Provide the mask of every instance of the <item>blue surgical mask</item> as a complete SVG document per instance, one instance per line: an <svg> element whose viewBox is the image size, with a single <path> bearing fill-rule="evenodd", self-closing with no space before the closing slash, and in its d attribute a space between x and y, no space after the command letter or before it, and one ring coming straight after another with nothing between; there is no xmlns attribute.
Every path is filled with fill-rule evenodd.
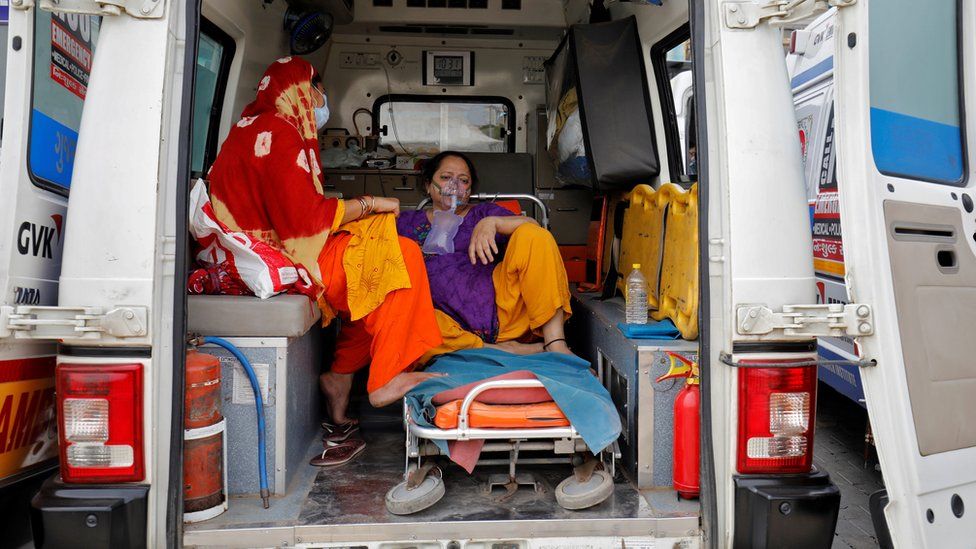
<svg viewBox="0 0 976 549"><path fill-rule="evenodd" d="M330 115L327 96L322 92L323 102L323 106L315 108L314 111L317 129L321 130L325 125L329 119Z"/></svg>

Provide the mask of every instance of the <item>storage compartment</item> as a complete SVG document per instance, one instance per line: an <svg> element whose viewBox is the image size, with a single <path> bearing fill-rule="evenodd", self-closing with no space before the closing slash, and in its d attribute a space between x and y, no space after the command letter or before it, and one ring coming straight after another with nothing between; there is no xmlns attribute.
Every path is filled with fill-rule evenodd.
<svg viewBox="0 0 976 549"><path fill-rule="evenodd" d="M628 189L639 183L650 184L659 175L660 167L653 127L644 57L635 17L605 23L573 25L554 54L545 64L546 73L547 149L556 164L557 178L581 184L590 184L599 189ZM580 136L585 148L580 149Z"/></svg>
<svg viewBox="0 0 976 549"><path fill-rule="evenodd" d="M586 245L588 238L592 204L593 191L589 189L556 189L552 190L539 190L536 195L548 205L550 230L559 245Z"/></svg>
<svg viewBox="0 0 976 549"><path fill-rule="evenodd" d="M316 381L322 364L323 331L318 324L319 312L304 296L280 295L264 300L251 297L194 295L188 297L188 328L194 333L225 338L239 349L250 362L261 386L264 403L269 490L276 495L284 495L288 485L298 471L306 467L308 441L320 432L319 416L321 394ZM221 405L227 431L227 495L259 494L257 414L250 382L239 362L225 349L212 345L204 345L199 350L217 357L221 363Z"/></svg>
<svg viewBox="0 0 976 549"><path fill-rule="evenodd" d="M322 339L322 331L315 327L299 338L227 338L229 342L238 347L251 363L260 384L264 401L269 491L276 496L285 495L287 486L298 470L306 466L307 441L320 430L317 412L320 408L320 392L316 381L320 362L314 360ZM236 359L224 348L208 345L200 348L201 352L217 356L221 363L221 387L222 411L227 423L227 494L232 495L259 494L257 419L253 393L248 377Z"/></svg>
<svg viewBox="0 0 976 549"><path fill-rule="evenodd" d="M670 363L667 351L675 352L694 361L698 358L698 341L634 339L626 338L616 325L624 320L624 302L620 297L601 302L596 296L574 293L573 300L574 315L571 321L571 340L577 343L573 350L596 365L620 415L623 427L620 443L623 467L640 489L668 487L672 486L674 400L682 386L682 380L668 380L658 384L653 381L668 371Z"/></svg>
<svg viewBox="0 0 976 549"><path fill-rule="evenodd" d="M408 174L380 174L379 179L382 190L382 195L399 199L401 209L415 208L425 197L424 190L420 184L418 175Z"/></svg>
<svg viewBox="0 0 976 549"><path fill-rule="evenodd" d="M347 199L353 197L362 195L366 193L365 175L359 174L344 173L340 170L327 170L323 172L323 187L326 192L336 192L341 193L342 197Z"/></svg>
<svg viewBox="0 0 976 549"><path fill-rule="evenodd" d="M586 246L572 246L560 245L559 248L567 274L568 279L570 283L577 283L586 281L586 266L587 250Z"/></svg>

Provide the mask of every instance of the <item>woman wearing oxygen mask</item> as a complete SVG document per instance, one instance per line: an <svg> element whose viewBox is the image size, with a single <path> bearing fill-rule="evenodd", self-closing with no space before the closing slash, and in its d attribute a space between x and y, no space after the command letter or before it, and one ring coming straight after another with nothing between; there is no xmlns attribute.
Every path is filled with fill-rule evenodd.
<svg viewBox="0 0 976 549"><path fill-rule="evenodd" d="M244 109L242 119L232 127L209 173L211 199L217 218L233 231L239 231L279 249L309 271L315 282L324 325L338 315L354 327L349 335L344 321L331 371L321 375L320 384L329 401L330 421L323 424L327 432L323 454L312 459L312 465L336 465L347 462L364 449L363 441L348 438L356 429L355 422L346 416L354 372L370 363L367 387L371 404L379 407L399 400L409 389L434 374L411 371L420 357L442 342L432 306L428 282L420 250L414 241L397 236L395 222L400 203L394 198L364 196L346 200L324 197L317 134L328 119L328 104L318 76L310 64L299 57L287 57L272 63L259 83L255 100Z"/></svg>
<svg viewBox="0 0 976 549"><path fill-rule="evenodd" d="M564 265L554 238L532 218L517 215L489 201L471 206L467 201L477 185L477 173L471 161L463 153L445 151L425 162L422 177L433 204L433 210L402 212L397 221L398 233L422 244L437 321L445 343L426 354L423 360L451 351L489 346L520 354L543 352L571 353L564 336L564 323L571 313L568 281Z"/></svg>

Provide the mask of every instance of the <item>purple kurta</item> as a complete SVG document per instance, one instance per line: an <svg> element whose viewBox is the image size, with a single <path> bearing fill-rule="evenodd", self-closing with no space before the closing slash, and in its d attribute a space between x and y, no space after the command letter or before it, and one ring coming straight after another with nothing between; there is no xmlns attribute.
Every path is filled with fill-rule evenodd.
<svg viewBox="0 0 976 549"><path fill-rule="evenodd" d="M455 253L441 255L424 255L434 307L455 319L464 329L474 333L487 342L494 342L498 333L498 322L492 274L496 263L501 260L502 247L507 243L508 237L503 235L495 235L500 253L495 256L495 263L484 265L479 261L473 266L470 261L468 250L473 230L477 223L486 217L515 215L510 211L493 203L481 203L474 206L466 213L454 239ZM414 240L422 246L432 227L425 211L402 211L397 221L397 230L400 235Z"/></svg>

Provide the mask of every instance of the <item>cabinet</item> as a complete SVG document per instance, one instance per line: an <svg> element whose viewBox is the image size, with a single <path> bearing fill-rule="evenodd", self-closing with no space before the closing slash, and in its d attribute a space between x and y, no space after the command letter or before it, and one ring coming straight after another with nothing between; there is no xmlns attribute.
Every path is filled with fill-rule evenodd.
<svg viewBox="0 0 976 549"><path fill-rule="evenodd" d="M539 189L535 194L546 203L549 209L549 217L550 229L559 245L583 245L587 244L593 198L593 191L589 189L555 189L547 190Z"/></svg>
<svg viewBox="0 0 976 549"><path fill-rule="evenodd" d="M334 196L338 195L345 199L363 195L385 196L399 198L402 209L415 208L425 196L424 191L419 182L419 175L416 171L398 170L358 169L327 169L323 171L323 186L326 193Z"/></svg>

